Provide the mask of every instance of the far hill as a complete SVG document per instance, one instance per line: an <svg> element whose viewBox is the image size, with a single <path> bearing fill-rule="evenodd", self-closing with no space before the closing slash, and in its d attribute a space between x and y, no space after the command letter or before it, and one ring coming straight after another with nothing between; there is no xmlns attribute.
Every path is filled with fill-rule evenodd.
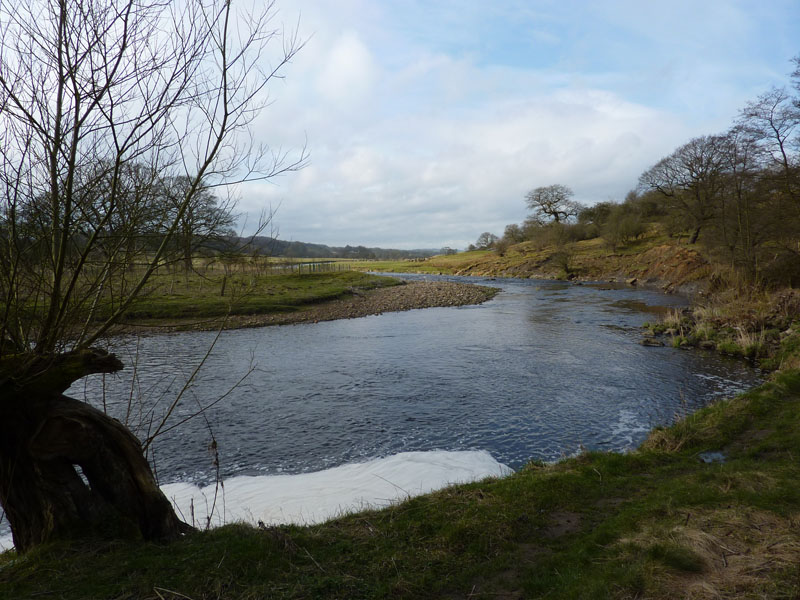
<svg viewBox="0 0 800 600"><path fill-rule="evenodd" d="M409 250L374 248L369 248L361 245L357 246L333 247L327 245L294 241L286 241L264 236L257 236L253 238L237 238L235 243L245 245L254 250L258 250L260 254L278 257L297 258L340 258L397 260L413 258L426 258L443 252L443 249L419 249Z"/></svg>

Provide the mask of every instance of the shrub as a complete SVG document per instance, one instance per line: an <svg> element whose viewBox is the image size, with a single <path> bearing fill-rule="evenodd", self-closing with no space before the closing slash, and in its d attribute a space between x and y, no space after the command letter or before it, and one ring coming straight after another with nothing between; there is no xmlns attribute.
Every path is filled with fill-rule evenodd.
<svg viewBox="0 0 800 600"><path fill-rule="evenodd" d="M638 238L646 233L647 227L639 214L630 210L624 205L617 205L611 212L602 228L602 236L613 249L620 245L624 245Z"/></svg>

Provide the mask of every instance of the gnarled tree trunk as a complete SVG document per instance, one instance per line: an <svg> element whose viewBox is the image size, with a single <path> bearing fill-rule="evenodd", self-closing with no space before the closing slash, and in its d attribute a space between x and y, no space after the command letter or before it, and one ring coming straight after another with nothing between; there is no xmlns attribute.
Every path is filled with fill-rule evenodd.
<svg viewBox="0 0 800 600"><path fill-rule="evenodd" d="M87 404L61 394L73 381L90 373L118 371L123 366L114 356L100 351L91 350L25 360L25 377L8 376L12 361L5 361L0 370L0 500L12 529L15 546L21 552L54 537L71 537L83 533L138 534L149 540L175 538L192 528L178 519L170 503L159 489L136 437L119 422Z"/></svg>

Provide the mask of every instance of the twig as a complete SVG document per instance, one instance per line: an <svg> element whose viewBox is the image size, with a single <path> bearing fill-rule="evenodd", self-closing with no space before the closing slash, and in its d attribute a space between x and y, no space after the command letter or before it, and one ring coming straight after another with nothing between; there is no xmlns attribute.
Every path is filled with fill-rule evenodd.
<svg viewBox="0 0 800 600"><path fill-rule="evenodd" d="M194 600L188 596L175 591L164 588L154 587L154 591L158 597L162 600L166 600L167 599L160 593L163 592L170 594L175 597L180 598L187 600Z"/></svg>
<svg viewBox="0 0 800 600"><path fill-rule="evenodd" d="M411 495L408 491L401 487L395 484L389 480L379 475L375 474L374 476L379 479L380 479L399 490L403 492L406 496L410 498L412 496Z"/></svg>
<svg viewBox="0 0 800 600"><path fill-rule="evenodd" d="M324 573L326 573L325 569L321 567L321 566L314 558L306 548L303 548L303 550L315 565Z"/></svg>

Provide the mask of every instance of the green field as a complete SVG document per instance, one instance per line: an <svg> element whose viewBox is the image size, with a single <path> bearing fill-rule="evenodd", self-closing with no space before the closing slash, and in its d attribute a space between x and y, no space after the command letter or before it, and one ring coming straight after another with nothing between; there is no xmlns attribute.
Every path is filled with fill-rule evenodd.
<svg viewBox="0 0 800 600"><path fill-rule="evenodd" d="M362 261L354 261L349 264L351 268L365 271L382 272L407 273L438 274L449 275L454 274L459 270L495 253L488 250L479 250L449 255L437 255L424 260L407 260L385 261L372 260Z"/></svg>
<svg viewBox="0 0 800 600"><path fill-rule="evenodd" d="M243 270L226 274L207 269L204 273L158 273L152 278L144 295L136 301L126 314L125 323L133 324L155 320L183 319L190 318L205 319L230 315L253 315L300 310L305 306L347 296L358 290L367 290L399 284L397 279L377 276L350 270L321 272L260 273L253 270Z"/></svg>

